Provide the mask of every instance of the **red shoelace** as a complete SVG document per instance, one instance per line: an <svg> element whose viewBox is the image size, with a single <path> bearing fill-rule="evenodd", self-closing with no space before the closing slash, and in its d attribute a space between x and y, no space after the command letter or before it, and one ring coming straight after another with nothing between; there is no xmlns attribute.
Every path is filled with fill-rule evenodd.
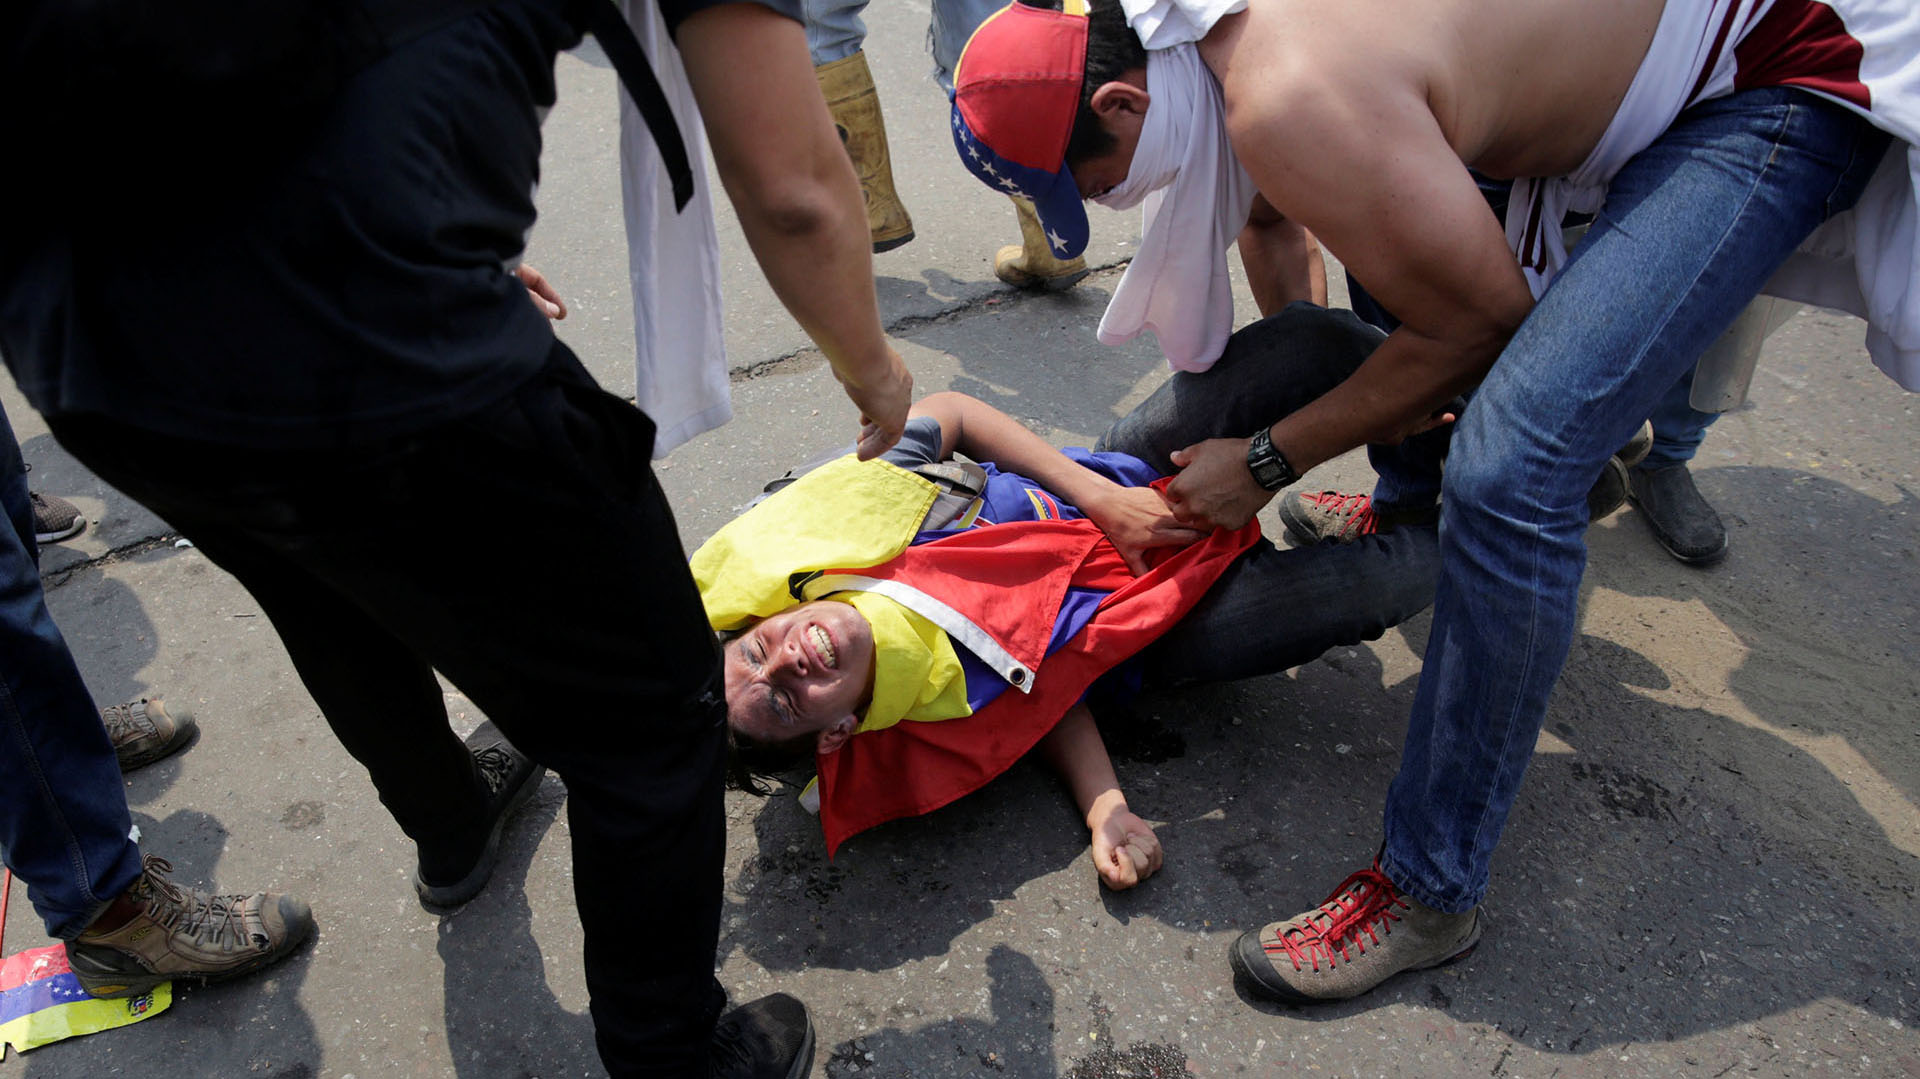
<svg viewBox="0 0 1920 1079"><path fill-rule="evenodd" d="M1377 521L1371 509L1371 497L1367 494L1345 494L1335 491L1323 491L1315 494L1303 496L1304 500L1315 505L1325 512L1342 519L1341 533L1356 536L1370 534L1377 530Z"/></svg>
<svg viewBox="0 0 1920 1079"><path fill-rule="evenodd" d="M1390 923L1400 919L1398 911L1408 906L1390 880L1378 869L1377 864L1351 874L1306 920L1305 925L1292 927L1279 934L1277 940L1263 945L1270 959L1286 954L1298 971L1309 965L1317 972L1323 959L1330 968L1350 959L1349 948L1360 954L1390 932Z"/></svg>

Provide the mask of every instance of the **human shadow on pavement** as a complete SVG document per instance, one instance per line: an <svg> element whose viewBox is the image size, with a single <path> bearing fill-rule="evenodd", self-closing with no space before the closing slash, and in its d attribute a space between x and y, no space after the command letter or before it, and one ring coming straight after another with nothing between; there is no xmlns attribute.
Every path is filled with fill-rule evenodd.
<svg viewBox="0 0 1920 1079"><path fill-rule="evenodd" d="M509 1075L601 1074L590 1015L564 1009L550 986L546 960L532 932L532 911L527 892L527 876L542 842L565 805L565 786L549 773L534 796L508 826L501 842L499 862L485 889L467 905L439 920L436 946L443 965L444 1022L449 1056L457 1076L480 1079ZM580 958L576 952L559 958L576 967ZM570 902L562 917L574 918Z"/></svg>
<svg viewBox="0 0 1920 1079"><path fill-rule="evenodd" d="M720 948L722 960L736 948L770 972L819 968L878 971L946 952L956 937L992 915L995 902L1009 899L1020 886L1085 856L1086 834L1064 789L1032 762L1022 762L981 790L925 816L891 822L852 837L829 862L817 819L798 807L791 789L750 807L754 837L747 856L727 888Z"/></svg>
<svg viewBox="0 0 1920 1079"><path fill-rule="evenodd" d="M1915 507L1910 491L1890 506L1831 481L1781 469L1708 470L1700 485L1723 512L1784 489L1823 529L1812 535L1784 516L1737 529L1729 563L1705 572L1671 562L1630 518L1592 537L1583 628L1549 707L1543 751L1535 757L1494 864L1487 938L1463 964L1399 977L1356 1002L1291 1010L1241 995L1252 1007L1286 1019L1333 1023L1392 1004L1438 1009L1458 1023L1495 1025L1511 1039L1544 1051L1575 1054L1723 1031L1841 1002L1890 1021L1889 1025L1834 1021L1838 1053L1879 1060L1911 1052L1898 1030L1920 1020L1911 984L1920 973L1920 943L1911 929L1920 911L1920 812L1915 809L1911 658L1917 651L1911 542L1893 541L1888 570L1859 582L1863 552L1831 536L1896 538ZM1311 888L1299 883L1232 912L1248 928L1306 909L1366 859L1398 750L1358 782L1374 816L1338 848L1336 863L1300 843L1258 847L1324 864ZM1278 792L1272 810L1338 801L1338 789Z"/></svg>
<svg viewBox="0 0 1920 1079"><path fill-rule="evenodd" d="M310 941L268 970L226 983L187 986L176 982L170 1011L130 1026L45 1046L9 1064L28 1079L100 1076L113 1068L111 1062L175 1062L188 1073L211 1076L257 1076L263 1079L318 1079L322 1056L314 1024L299 998L315 944ZM142 834L142 851L166 858L172 865L172 881L216 893L272 885L227 879L217 868L230 835L220 819L196 810L182 808L159 820L137 812L133 817Z"/></svg>

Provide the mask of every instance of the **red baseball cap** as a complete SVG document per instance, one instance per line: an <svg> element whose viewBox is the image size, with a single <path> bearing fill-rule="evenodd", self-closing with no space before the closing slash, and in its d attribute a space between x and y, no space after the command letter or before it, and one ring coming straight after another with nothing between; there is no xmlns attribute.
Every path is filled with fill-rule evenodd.
<svg viewBox="0 0 1920 1079"><path fill-rule="evenodd" d="M1063 159L1081 98L1088 33L1087 0L1065 0L1065 10L1053 10L1016 2L988 17L970 38L955 67L952 120L955 145L963 164L986 184L1002 193L1031 199L1056 258L1080 256L1088 242L1088 222L1079 191Z"/></svg>

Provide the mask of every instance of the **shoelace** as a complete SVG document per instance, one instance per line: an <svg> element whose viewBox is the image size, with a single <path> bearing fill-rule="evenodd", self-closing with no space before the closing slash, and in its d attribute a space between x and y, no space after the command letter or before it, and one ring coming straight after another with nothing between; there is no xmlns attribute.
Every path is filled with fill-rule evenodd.
<svg viewBox="0 0 1920 1079"><path fill-rule="evenodd" d="M1366 534L1372 530L1373 516L1371 509L1371 496L1367 494L1340 494L1336 492L1324 492L1308 497L1327 513L1340 518L1343 532L1351 527L1358 534Z"/></svg>
<svg viewBox="0 0 1920 1079"><path fill-rule="evenodd" d="M172 870L170 862L156 854L143 857L142 876L131 891L140 900L148 917L165 928L178 931L214 947L247 946L264 949L271 943L264 932L248 932L242 908L248 897L240 895L210 895L182 888L170 882L164 875Z"/></svg>
<svg viewBox="0 0 1920 1079"><path fill-rule="evenodd" d="M1279 934L1277 940L1264 946L1269 958L1285 953L1298 971L1308 965L1318 972L1323 957L1329 968L1337 965L1337 961L1349 961L1349 946L1363 955L1369 943L1377 945L1382 937L1391 933L1390 924L1400 918L1399 910L1409 907L1392 883L1376 866L1354 872L1299 926L1290 927Z"/></svg>
<svg viewBox="0 0 1920 1079"><path fill-rule="evenodd" d="M490 796L501 793L520 760L502 744L496 744L473 752L474 760Z"/></svg>
<svg viewBox="0 0 1920 1079"><path fill-rule="evenodd" d="M146 729L139 726L134 713L137 708L141 719L146 718L146 698L135 702L110 706L102 711L103 720L111 741L117 745L125 738L150 733L151 723Z"/></svg>

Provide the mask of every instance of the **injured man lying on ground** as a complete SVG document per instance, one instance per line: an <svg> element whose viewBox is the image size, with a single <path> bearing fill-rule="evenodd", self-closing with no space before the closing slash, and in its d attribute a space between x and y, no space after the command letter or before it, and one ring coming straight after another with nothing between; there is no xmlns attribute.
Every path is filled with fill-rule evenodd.
<svg viewBox="0 0 1920 1079"><path fill-rule="evenodd" d="M1350 544L1281 549L1261 537L1258 524L1203 535L1176 522L1154 483L1172 468L1167 454L1253 414L1267 424L1346 377L1379 336L1344 313L1298 305L1235 334L1220 362L1204 375L1179 375L1107 433L1098 452L1057 449L996 408L960 393L935 393L914 406L904 438L885 457L862 463L849 454L804 472L718 531L691 559L711 625L725 635L725 683L738 786L766 794L756 775L783 774L810 757L818 775L801 800L817 809L830 856L853 834L889 820L931 811L980 788L1036 747L1064 778L1092 834L1092 857L1103 884L1129 888L1160 868L1159 841L1126 801L1085 697L1096 682L1128 666L1149 686L1234 679L1283 671L1336 647L1373 639L1430 604L1437 566L1437 537L1432 525L1404 527ZM1235 406L1209 407L1215 395Z"/></svg>

